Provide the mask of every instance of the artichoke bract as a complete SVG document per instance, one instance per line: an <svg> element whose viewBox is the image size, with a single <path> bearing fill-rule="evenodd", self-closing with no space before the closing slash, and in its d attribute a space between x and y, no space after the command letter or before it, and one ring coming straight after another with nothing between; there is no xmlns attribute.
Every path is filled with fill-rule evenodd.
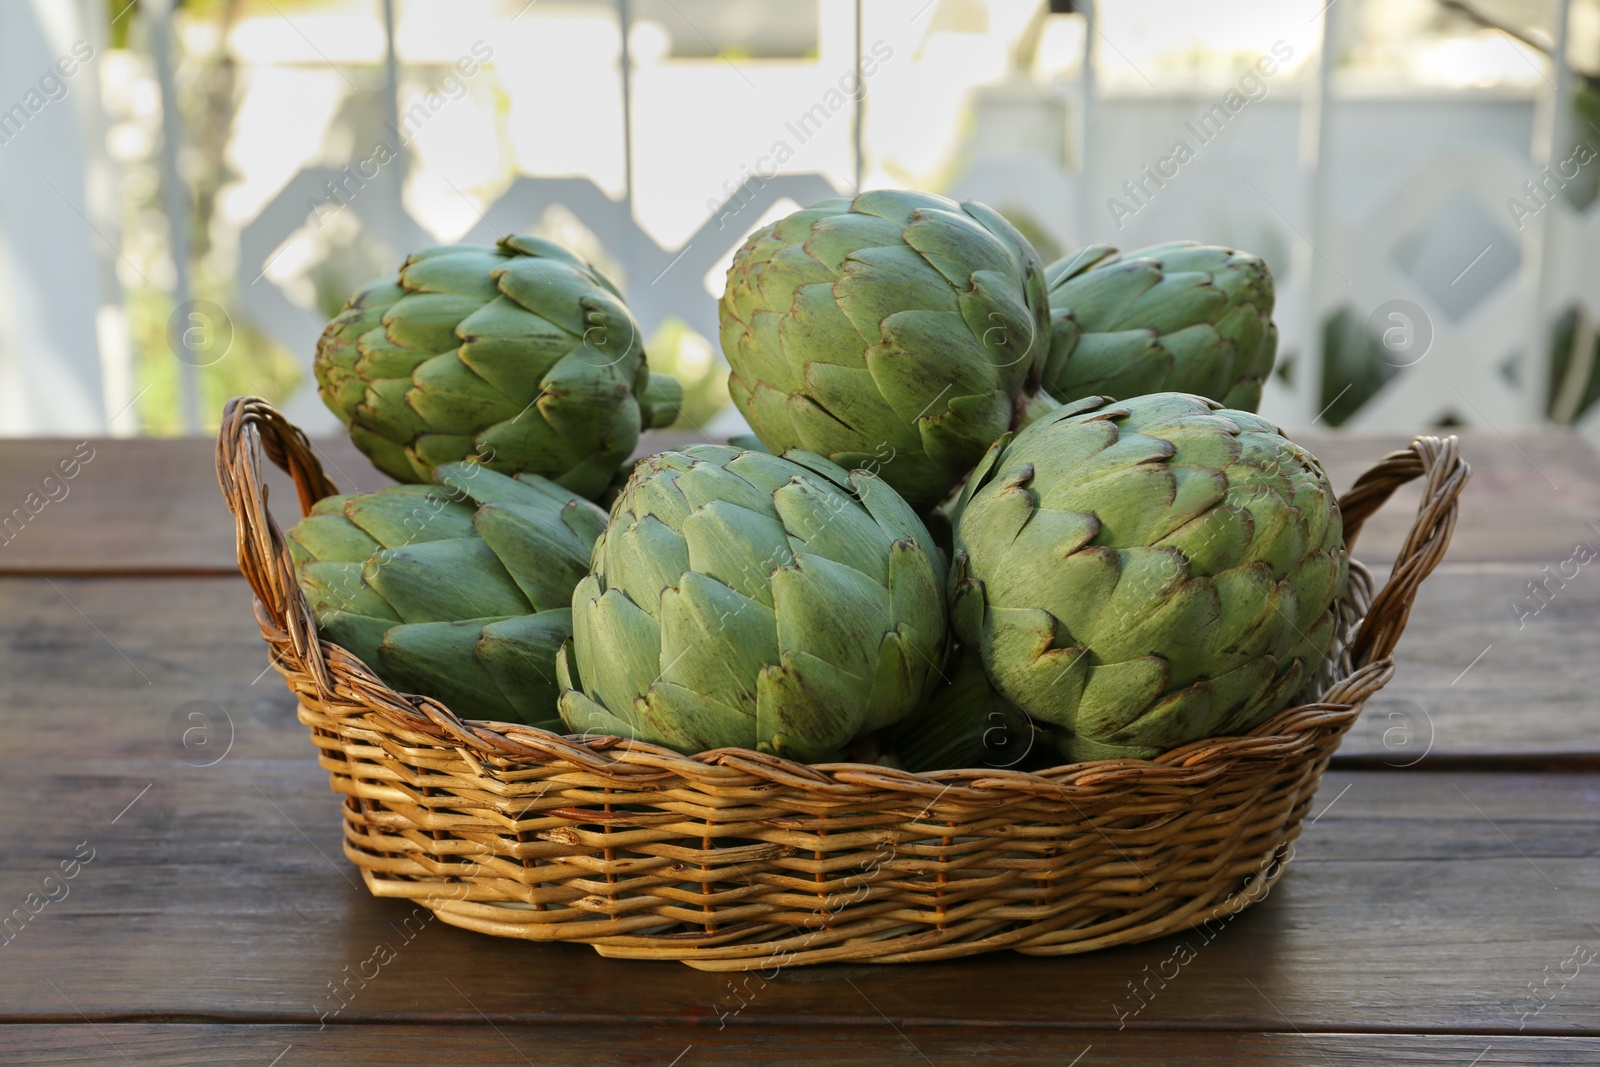
<svg viewBox="0 0 1600 1067"><path fill-rule="evenodd" d="M1100 396L1069 405L996 444L968 481L955 525L951 591L952 624L962 644L980 651L988 675L1002 694L1056 733L1061 752L1072 761L1121 757L1144 758L1201 738L1245 732L1280 710L1315 677L1336 632L1335 605L1346 584L1348 563L1337 502L1319 462L1265 421L1196 396L1163 392L1118 402Z"/></svg>
<svg viewBox="0 0 1600 1067"><path fill-rule="evenodd" d="M925 705L893 727L883 739L887 752L884 762L915 773L970 768L1026 769L1039 733L1027 715L996 692L986 675L979 656L959 649L943 672L945 676Z"/></svg>
<svg viewBox="0 0 1600 1067"><path fill-rule="evenodd" d="M441 699L460 717L520 722L560 730L555 654L571 633L570 595L587 572L591 547L606 525L603 510L537 475L507 477L477 464L457 463L435 469L442 485L398 485L375 493L324 498L285 536L300 585L309 601L321 635L358 656L394 688Z"/></svg>
<svg viewBox="0 0 1600 1067"><path fill-rule="evenodd" d="M379 469L402 482L429 482L438 464L468 460L505 472L541 475L594 500L634 449L641 429L673 422L682 393L674 379L648 372L638 326L615 287L593 266L552 242L528 236L509 236L493 247L464 245L428 248L408 256L396 277L372 282L358 291L320 337L314 364L320 395Z"/></svg>
<svg viewBox="0 0 1600 1067"><path fill-rule="evenodd" d="M1000 434L1019 424L1022 410L1039 388L1039 374L1049 341L1048 306L1040 260L1031 246L1005 219L985 206L923 193L884 191L822 201L757 231L735 255L719 306L722 347L731 367L729 394L758 437L775 454L802 448L848 467L873 469L919 512L941 501Z"/></svg>
<svg viewBox="0 0 1600 1067"><path fill-rule="evenodd" d="M1278 331L1271 319L1275 299L1273 281L1265 262L1251 254L1191 242L1172 242L1119 255L1110 246L1092 246L1045 269L1051 312L1051 342L1043 376L1044 388L1063 404L1097 394L1123 398L1164 391L1195 393L1213 399L1232 409L1256 411L1264 384L1276 361Z"/></svg>
<svg viewBox="0 0 1600 1067"><path fill-rule="evenodd" d="M947 649L943 562L916 514L883 481L866 471L848 472L814 454L790 453L787 457L703 444L641 460L613 507L607 529L595 546L591 572L572 593L574 638L558 658L562 716L571 731L636 738L690 753L739 746L811 762L836 757L859 735L891 725L912 711L929 691Z"/></svg>

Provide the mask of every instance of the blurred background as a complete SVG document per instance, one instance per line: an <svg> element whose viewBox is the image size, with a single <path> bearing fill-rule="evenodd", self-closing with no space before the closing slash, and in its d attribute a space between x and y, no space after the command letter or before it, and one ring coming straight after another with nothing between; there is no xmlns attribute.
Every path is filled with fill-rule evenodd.
<svg viewBox="0 0 1600 1067"><path fill-rule="evenodd" d="M414 247L532 231L557 239L595 260L620 284L647 333L650 363L684 379L687 423L714 437L742 427L728 404L714 310L729 259L749 232L815 198L867 188L912 187L983 201L1007 214L1049 260L1096 241L1128 248L1185 237L1260 253L1277 277L1281 362L1262 411L1289 428L1573 425L1600 441L1600 208L1600 0L1049 0L9 0L0 7L0 435L137 435L212 433L227 396L262 393L313 434L338 427L317 399L310 369L316 335L358 284L393 270Z"/></svg>

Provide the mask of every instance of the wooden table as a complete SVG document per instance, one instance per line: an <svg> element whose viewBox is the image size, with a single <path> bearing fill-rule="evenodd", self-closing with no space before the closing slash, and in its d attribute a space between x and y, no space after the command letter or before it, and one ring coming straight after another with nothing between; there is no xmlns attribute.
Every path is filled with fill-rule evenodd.
<svg viewBox="0 0 1600 1067"><path fill-rule="evenodd" d="M1042 959L1003 953L926 966L792 968L764 985L664 964L604 960L585 947L500 940L413 918L409 904L372 899L341 852L339 809L281 681L267 666L205 441L0 442L0 509L25 509L0 538L0 725L0 918L0 1063L344 1064L1005 1064L1594 1064L1600 1061L1600 566L1569 564L1535 601L1526 583L1559 574L1580 543L1600 550L1600 459L1573 436L1479 433L1464 442L1475 471L1450 557L1423 589L1399 652L1400 672L1343 744L1282 882L1208 944L1193 934L1077 957ZM1399 439L1310 437L1342 488ZM1374 564L1391 558L1414 496L1401 496L1368 531L1357 555ZM376 488L381 479L345 444L321 448L340 487ZM329 989L356 971L370 976L341 1011ZM286 483L273 496L281 518L294 517Z"/></svg>

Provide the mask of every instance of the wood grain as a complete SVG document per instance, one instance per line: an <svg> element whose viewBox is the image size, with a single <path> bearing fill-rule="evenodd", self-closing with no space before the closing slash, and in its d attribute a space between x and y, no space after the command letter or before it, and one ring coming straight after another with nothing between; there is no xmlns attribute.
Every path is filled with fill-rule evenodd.
<svg viewBox="0 0 1600 1067"><path fill-rule="evenodd" d="M946 964L797 968L764 977L704 974L674 964L604 960L585 946L519 942L453 929L402 902L374 900L340 852L337 806L321 771L307 760L253 759L247 738L214 767L190 767L172 759L104 760L10 753L0 764L7 786L0 832L0 910L23 905L61 861L93 849L61 900L45 905L0 948L0 1022L69 1021L52 982L86 1015L97 1020L191 1019L204 1021L382 1023L404 1020L470 1024L482 1013L497 1024L596 1023L617 1015L648 1024L877 1026L885 1015L907 1026L1160 1028L1562 1035L1600 1033L1600 962L1590 962L1560 986L1555 979L1579 943L1600 946L1591 888L1600 880L1600 775L1433 774L1395 771L1330 773L1286 876L1261 904L1220 928L1073 958L1045 959L999 953ZM1553 991L1537 1016L1528 985L1548 980Z"/></svg>
<svg viewBox="0 0 1600 1067"><path fill-rule="evenodd" d="M58 752L64 723L101 756L170 756L166 725L190 701L210 702L237 730L255 740L260 757L314 758L303 729L294 721L292 697L268 665L246 585L238 578L123 578L0 578L0 679L30 711L4 716L6 737L39 753ZM1600 665L1594 636L1600 621L1600 563L1597 559L1520 627L1509 602L1539 570L1529 564L1442 567L1424 585L1397 653L1398 677L1369 704L1334 759L1399 769L1413 765L1423 769L1461 759L1482 763L1557 754L1600 766Z"/></svg>
<svg viewBox="0 0 1600 1067"><path fill-rule="evenodd" d="M250 741L254 755L314 759L303 728L294 719L294 701L280 677L268 668L266 649L252 613L250 592L242 578L150 579L75 578L0 579L0 690L6 694L0 721L9 752L39 756L64 754L79 746L97 756L160 758L184 755L201 762L206 739L200 732L188 735L194 753L182 752L183 732L167 737L175 717L187 727L197 724L179 709L196 700L210 706L196 708Z"/></svg>
<svg viewBox="0 0 1600 1067"><path fill-rule="evenodd" d="M73 440L15 439L0 441L0 518L21 506L27 519L0 541L0 574L234 573L233 524L221 501L212 468L212 441L198 439L88 441L95 455L65 487L67 495L29 515L25 506L30 493L42 493L41 484L80 444ZM1463 431L1463 450L1475 473L1463 497L1462 516L1449 559L1455 562L1513 560L1555 564L1567 557L1578 540L1600 549L1600 488L1600 457L1578 436L1563 432L1522 433L1505 438L1491 431ZM1343 489L1387 452L1410 441L1399 435L1320 433L1297 437L1324 460L1337 489ZM1418 499L1414 490L1402 490L1364 533L1358 556L1372 564L1391 561ZM370 491L390 483L343 438L318 440L317 449L328 473L343 491ZM298 515L292 490L273 469L271 497L281 521L292 522ZM698 440L679 430L646 433L639 455Z"/></svg>
<svg viewBox="0 0 1600 1067"><path fill-rule="evenodd" d="M1462 495L1460 517L1446 562L1520 561L1554 565L1571 553L1574 543L1581 540L1600 551L1600 530L1590 523L1600 522L1600 458L1584 439L1566 430L1502 435L1490 430L1457 429L1464 457L1472 468L1472 477ZM1410 436L1396 435L1327 433L1294 435L1323 461L1337 492L1346 490L1360 474L1389 451L1409 445ZM1354 555L1370 564L1391 563L1415 512L1420 493L1414 485L1399 490L1363 531Z"/></svg>
<svg viewBox="0 0 1600 1067"><path fill-rule="evenodd" d="M1539 597L1529 591L1528 582L1548 581L1542 566L1534 563L1445 564L1420 587L1405 634L1396 651L1397 677L1366 707L1335 759L1369 756L1382 765L1400 768L1466 756L1596 753L1600 747L1600 661L1596 636L1600 631L1600 557L1563 582L1549 580Z"/></svg>
<svg viewBox="0 0 1600 1067"><path fill-rule="evenodd" d="M393 1065L472 1064L487 1067L594 1067L601 1064L668 1067L811 1065L990 1064L999 1067L1042 1063L1107 1067L1151 1063L1182 1064L1186 1067L1301 1067L1306 1064L1428 1064L1483 1067L1593 1064L1600 1056L1600 1039L1500 1036L1492 1042L1470 1036L1264 1033L1226 1034L1185 1031L1150 1033L1085 1030L1072 1033L924 1027L898 1031L883 1023L844 1031L812 1028L739 1028L640 1026L424 1026L414 1025L310 1027L271 1025L236 1026L192 1024L26 1025L0 1028L0 1060L43 1065L124 1063L204 1067L227 1064L288 1067L380 1062Z"/></svg>

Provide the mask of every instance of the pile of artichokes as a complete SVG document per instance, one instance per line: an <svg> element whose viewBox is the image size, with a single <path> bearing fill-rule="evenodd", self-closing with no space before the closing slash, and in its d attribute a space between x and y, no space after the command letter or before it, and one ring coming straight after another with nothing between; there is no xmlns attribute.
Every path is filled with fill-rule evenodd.
<svg viewBox="0 0 1600 1067"><path fill-rule="evenodd" d="M1106 758L1145 759L1207 737L1247 732L1307 693L1332 645L1348 568L1338 508L1319 462L1253 413L1276 357L1272 278L1259 258L1225 248L1173 242L1124 254L1097 245L1048 267L1014 226L985 206L918 192L882 191L816 203L754 233L734 257L719 307L731 398L756 435L746 447L706 442L630 461L642 430L672 423L683 395L670 377L651 374L639 329L617 288L585 260L541 238L426 249L358 292L322 335L315 364L321 395L378 468L409 485L323 500L287 535L291 556L320 633L400 690L440 700L458 715L652 743L690 754L733 746L804 761L869 760L918 772L960 767L1022 768Z"/></svg>

